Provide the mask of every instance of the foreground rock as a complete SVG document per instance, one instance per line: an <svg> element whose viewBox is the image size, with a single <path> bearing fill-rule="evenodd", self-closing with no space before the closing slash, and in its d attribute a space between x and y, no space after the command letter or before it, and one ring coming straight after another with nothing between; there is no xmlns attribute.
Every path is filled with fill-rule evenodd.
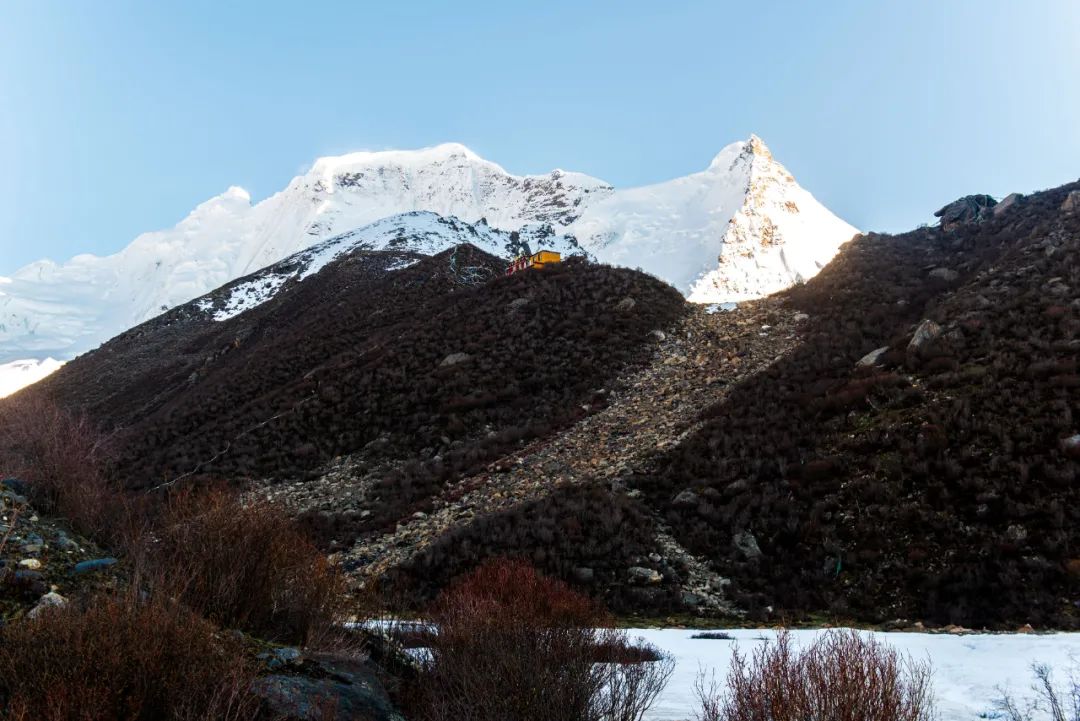
<svg viewBox="0 0 1080 721"><path fill-rule="evenodd" d="M404 717L393 706L386 691L372 667L366 660L330 654L306 654L302 656L297 653L274 654L273 667L282 671L261 677L255 682L254 689L274 718L280 721L351 721L357 719L368 721L404 721ZM295 651L295 649L280 649L279 651Z"/></svg>

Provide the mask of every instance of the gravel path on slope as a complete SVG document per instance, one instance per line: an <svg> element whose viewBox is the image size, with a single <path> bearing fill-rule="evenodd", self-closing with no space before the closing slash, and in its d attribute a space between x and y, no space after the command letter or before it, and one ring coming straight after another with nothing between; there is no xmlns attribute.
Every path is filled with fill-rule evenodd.
<svg viewBox="0 0 1080 721"><path fill-rule="evenodd" d="M447 486L435 503L434 511L404 520L390 533L362 539L340 555L357 572L359 581L375 577L407 561L443 534L480 516L504 510L543 497L559 486L598 482L625 491L621 478L644 467L659 453L674 446L699 427L698 417L704 409L723 399L730 387L768 366L795 346L800 315L768 299L744 304L732 312L712 312L698 305L675 329L657 336L657 349L651 364L626 380L619 391L610 391L609 406L549 439L535 443L489 466L486 471ZM721 594L726 581L707 570L707 565L684 550L661 523L656 547L669 559L690 570L682 589L700 596L702 605L731 612Z"/></svg>

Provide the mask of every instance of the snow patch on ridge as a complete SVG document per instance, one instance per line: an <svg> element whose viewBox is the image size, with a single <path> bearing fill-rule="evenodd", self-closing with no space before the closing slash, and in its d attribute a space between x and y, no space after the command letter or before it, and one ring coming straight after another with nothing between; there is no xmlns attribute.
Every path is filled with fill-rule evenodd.
<svg viewBox="0 0 1080 721"><path fill-rule="evenodd" d="M234 317L271 299L284 289L289 281L302 281L314 275L342 256L358 251L393 251L433 255L460 244L469 243L493 255L511 257L523 252L535 252L541 249L555 250L565 256L588 255L572 238L555 234L549 226L533 224L513 233L493 228L484 223L470 224L453 217L445 217L429 212L412 212L389 217L314 245L266 268L231 288L223 306L210 297L201 298L196 304L199 309L212 314L213 320L222 321ZM399 260L388 266L387 270L401 270L413 264L416 260Z"/></svg>

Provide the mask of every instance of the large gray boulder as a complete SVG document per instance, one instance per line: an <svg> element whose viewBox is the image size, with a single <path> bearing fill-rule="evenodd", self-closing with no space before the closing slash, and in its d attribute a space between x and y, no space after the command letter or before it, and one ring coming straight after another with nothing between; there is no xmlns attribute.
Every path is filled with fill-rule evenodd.
<svg viewBox="0 0 1080 721"><path fill-rule="evenodd" d="M948 204L934 213L935 217L940 218L941 226L946 229L952 228L965 223L974 222L992 215L994 206L998 203L991 195L977 194L963 197Z"/></svg>
<svg viewBox="0 0 1080 721"><path fill-rule="evenodd" d="M663 577L660 572L650 568L644 567L636 566L628 569L627 573L628 579L631 583L642 585L653 585L658 584L662 581Z"/></svg>
<svg viewBox="0 0 1080 721"><path fill-rule="evenodd" d="M918 357L925 356L933 344L942 336L943 330L941 326L932 320L928 319L924 319L918 326L915 331L912 338L907 347L908 354Z"/></svg>
<svg viewBox="0 0 1080 721"><path fill-rule="evenodd" d="M753 534L747 531L743 531L733 535L732 543L743 555L747 560L757 560L763 555L756 538Z"/></svg>
<svg viewBox="0 0 1080 721"><path fill-rule="evenodd" d="M335 657L329 654L305 655L302 663L291 663L292 671L259 677L253 685L253 690L262 700L271 717L285 721L343 721L357 719L368 721L404 721L403 717L392 705L386 691L370 666L361 660Z"/></svg>
<svg viewBox="0 0 1080 721"><path fill-rule="evenodd" d="M872 367L878 365L881 360L889 350L889 346L883 346L868 353L857 362L857 367Z"/></svg>

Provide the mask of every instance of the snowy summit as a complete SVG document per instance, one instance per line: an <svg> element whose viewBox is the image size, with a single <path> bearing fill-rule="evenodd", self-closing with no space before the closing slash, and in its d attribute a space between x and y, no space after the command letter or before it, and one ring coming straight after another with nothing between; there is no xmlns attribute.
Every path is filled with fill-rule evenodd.
<svg viewBox="0 0 1080 721"><path fill-rule="evenodd" d="M62 265L46 260L35 262L0 280L0 366L28 382L38 378L27 369L56 367L45 358L67 360L162 312L321 243L337 240L336 248L372 224L408 213L427 213L453 220L448 226L423 215L406 220L421 225L422 253L435 253L471 235L486 240L481 246L508 255L514 248L491 234L496 231L551 238L552 247L577 247L600 262L640 268L666 280L695 302L735 301L770 294L815 275L857 231L824 208L773 157L759 137L726 146L703 171L655 185L620 190L587 175L556 170L544 175L515 176L457 143L412 151L361 152L318 159L307 173L293 179L284 190L254 205L245 189L234 187L200 205L172 229L144 233L117 254L104 257L80 254ZM387 246L392 236L374 227L364 245L375 250ZM0 385L7 393L22 385L5 371ZM459 223L476 227L463 236ZM240 313L250 302L238 303Z"/></svg>

